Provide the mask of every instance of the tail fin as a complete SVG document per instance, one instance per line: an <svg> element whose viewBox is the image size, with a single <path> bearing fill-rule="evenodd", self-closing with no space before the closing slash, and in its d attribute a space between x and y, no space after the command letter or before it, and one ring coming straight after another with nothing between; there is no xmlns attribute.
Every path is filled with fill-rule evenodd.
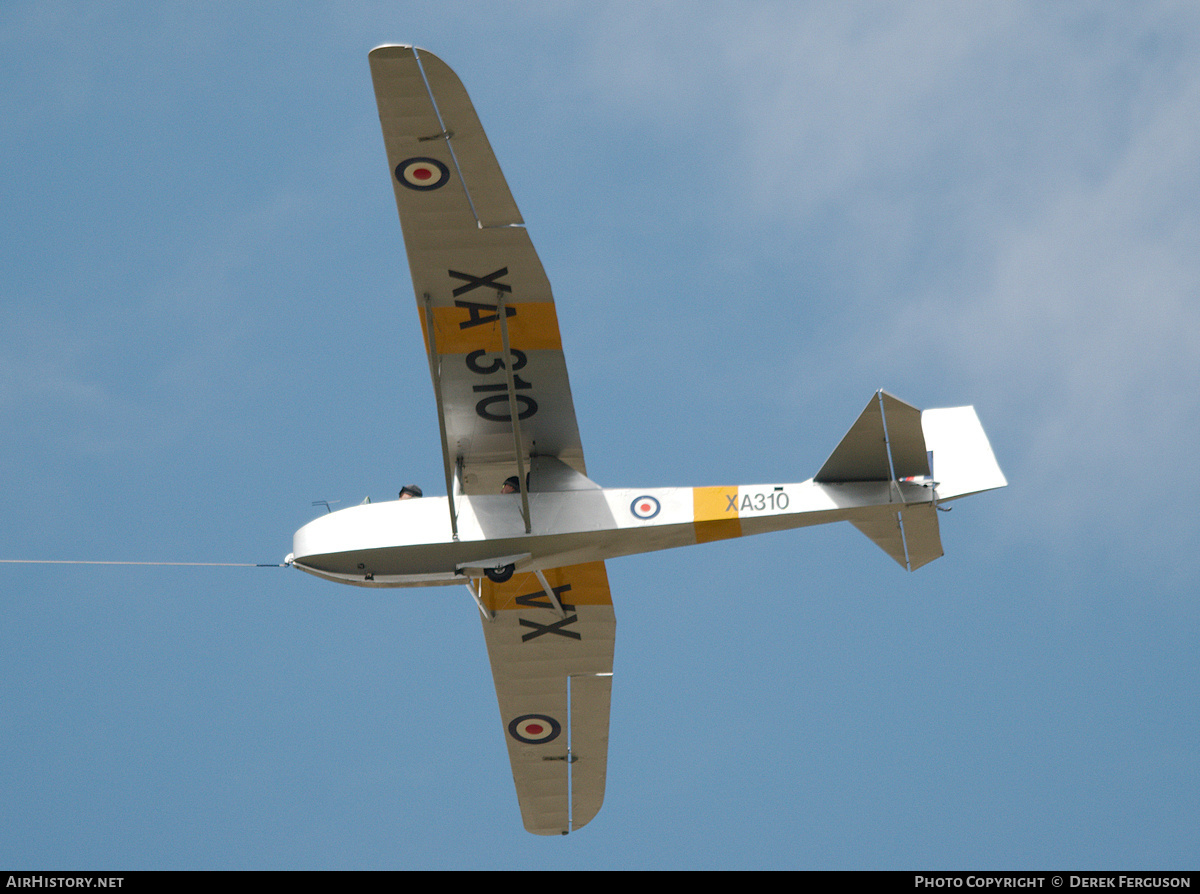
<svg viewBox="0 0 1200 894"><path fill-rule="evenodd" d="M852 519L851 523L910 572L943 555L936 506L938 502L1007 485L972 406L923 411L879 390L814 478L817 483L890 482L895 506L886 504ZM934 488L930 497L905 504L905 490L900 483Z"/></svg>
<svg viewBox="0 0 1200 894"><path fill-rule="evenodd" d="M899 509L876 513L868 517L851 519L851 524L879 546L902 566L911 572L945 554L940 539L940 532L936 506L930 502Z"/></svg>
<svg viewBox="0 0 1200 894"><path fill-rule="evenodd" d="M922 428L922 414L919 409L881 390L873 398L821 468L814 479L817 483L880 481L929 476L930 468Z"/></svg>

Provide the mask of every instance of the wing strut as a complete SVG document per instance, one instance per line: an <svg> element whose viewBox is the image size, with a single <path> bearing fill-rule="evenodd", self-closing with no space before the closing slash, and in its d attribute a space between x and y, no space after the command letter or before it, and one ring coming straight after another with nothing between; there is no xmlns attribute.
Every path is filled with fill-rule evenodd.
<svg viewBox="0 0 1200 894"><path fill-rule="evenodd" d="M459 541L457 525L457 513L455 501L455 467L451 464L446 428L440 369L441 364L437 349L431 295L427 292L423 294L425 307L426 325L429 340L428 351L432 380L433 380L444 463L444 469L453 541Z"/></svg>
<svg viewBox="0 0 1200 894"><path fill-rule="evenodd" d="M505 367L511 422L513 428L514 448L518 470L518 481L522 504L522 512L526 534L531 533L531 525L523 447L512 363L507 360L511 357L506 311L503 292L497 289L497 313L499 318L505 362Z"/></svg>
<svg viewBox="0 0 1200 894"><path fill-rule="evenodd" d="M472 579L468 578L466 586L485 621L494 621L495 613L487 608L484 604L481 598L482 587L481 578Z"/></svg>
<svg viewBox="0 0 1200 894"><path fill-rule="evenodd" d="M536 577L554 608L560 618L566 618L566 613L557 595L548 583L546 578L541 570L535 570Z"/></svg>

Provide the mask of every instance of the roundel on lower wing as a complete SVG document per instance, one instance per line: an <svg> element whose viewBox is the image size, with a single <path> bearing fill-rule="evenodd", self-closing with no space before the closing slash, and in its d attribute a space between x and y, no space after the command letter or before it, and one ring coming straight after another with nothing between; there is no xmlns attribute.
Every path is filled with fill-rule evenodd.
<svg viewBox="0 0 1200 894"><path fill-rule="evenodd" d="M638 497L632 501L630 508L633 515L638 518L643 519L653 519L659 512L661 507L659 501L654 497L647 495L643 495Z"/></svg>
<svg viewBox="0 0 1200 894"><path fill-rule="evenodd" d="M415 157L403 161L396 167L395 172L396 179L403 185L411 189L422 191L434 190L444 185L449 180L449 171L446 165L436 159L424 157Z"/></svg>
<svg viewBox="0 0 1200 894"><path fill-rule="evenodd" d="M516 717L508 726L509 733L520 742L527 744L540 744L549 742L557 738L561 731L561 726L558 721L546 715L529 714Z"/></svg>

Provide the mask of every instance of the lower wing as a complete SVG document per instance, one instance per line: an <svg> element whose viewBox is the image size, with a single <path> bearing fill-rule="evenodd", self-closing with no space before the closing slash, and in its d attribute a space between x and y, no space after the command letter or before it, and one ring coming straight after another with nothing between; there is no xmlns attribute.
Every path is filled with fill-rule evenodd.
<svg viewBox="0 0 1200 894"><path fill-rule="evenodd" d="M582 827L596 815L602 805L605 786L615 628L615 620L604 562L596 562L533 573L519 573L502 583L481 579L481 602L486 614L483 626L523 822L529 832L546 835L564 834Z"/></svg>

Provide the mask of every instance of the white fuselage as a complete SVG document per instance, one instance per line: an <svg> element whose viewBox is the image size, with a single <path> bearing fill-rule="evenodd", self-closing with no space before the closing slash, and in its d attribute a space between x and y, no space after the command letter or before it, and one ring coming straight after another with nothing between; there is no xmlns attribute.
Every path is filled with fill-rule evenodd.
<svg viewBox="0 0 1200 894"><path fill-rule="evenodd" d="M724 487L632 489L592 489L528 494L531 532L526 533L520 494L456 496L458 538L453 537L446 496L358 505L319 517L298 530L294 537L292 561L298 568L324 578L358 586L397 587L463 583L486 567L513 564L521 571L536 571L715 540L850 519L860 520L935 499L930 482L872 482L829 484L810 481L795 484Z"/></svg>

